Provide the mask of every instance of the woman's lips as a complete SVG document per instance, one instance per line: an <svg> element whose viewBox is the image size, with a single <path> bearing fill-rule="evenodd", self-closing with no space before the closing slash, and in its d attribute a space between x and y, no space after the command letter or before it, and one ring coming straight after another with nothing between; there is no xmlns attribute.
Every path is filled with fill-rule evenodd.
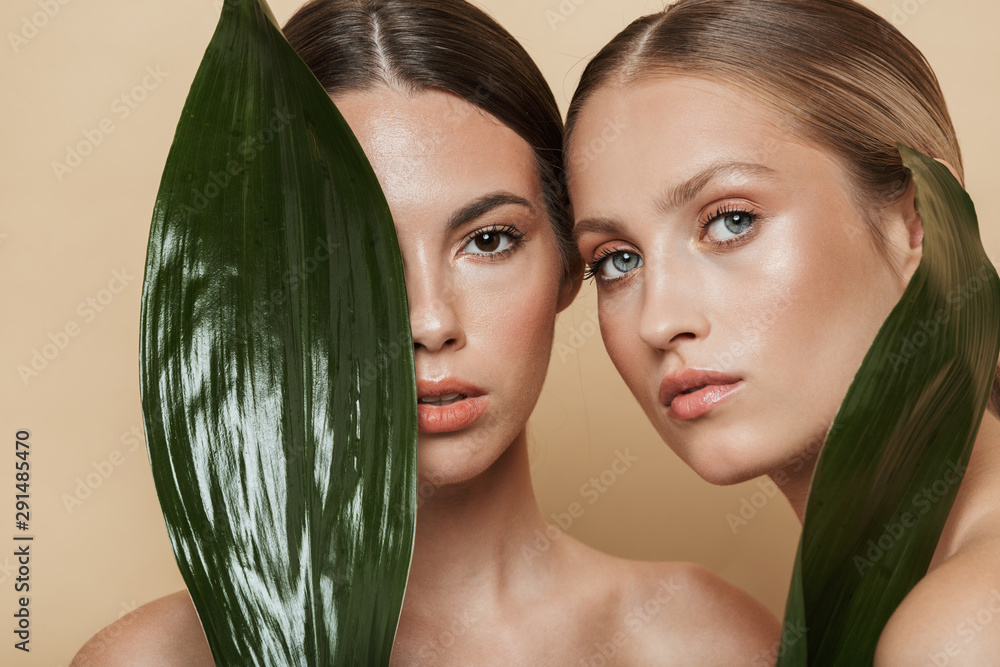
<svg viewBox="0 0 1000 667"><path fill-rule="evenodd" d="M489 398L480 388L452 377L437 381L426 380L418 381L417 386L418 401L417 410L419 431L427 433L443 433L457 431L467 427L477 420L486 408Z"/></svg>
<svg viewBox="0 0 1000 667"><path fill-rule="evenodd" d="M660 401L667 409L668 415L677 420L693 420L706 414L716 405L744 386L742 379L722 372L696 369L688 369L665 377L661 383L659 394Z"/></svg>
<svg viewBox="0 0 1000 667"><path fill-rule="evenodd" d="M420 431L427 433L442 433L456 431L464 428L475 422L485 409L489 396L484 396L462 398L447 406L438 406L426 404L418 404L418 427Z"/></svg>
<svg viewBox="0 0 1000 667"><path fill-rule="evenodd" d="M692 420L709 412L713 407L743 386L742 380L734 383L719 385L708 385L692 393L677 395L668 407L668 412L671 417L680 420Z"/></svg>

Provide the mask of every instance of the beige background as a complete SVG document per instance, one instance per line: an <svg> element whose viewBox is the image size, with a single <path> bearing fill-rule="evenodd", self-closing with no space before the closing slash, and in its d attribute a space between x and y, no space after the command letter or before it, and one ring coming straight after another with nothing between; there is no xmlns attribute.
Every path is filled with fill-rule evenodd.
<svg viewBox="0 0 1000 667"><path fill-rule="evenodd" d="M0 664L64 666L87 637L127 610L182 587L157 504L144 447L138 389L138 330L141 284L150 215L163 165L187 90L216 23L222 0L3 0L0 67L4 92L0 186L0 278L3 282L0 407L0 511L0 619ZM581 499L580 486L599 474L625 449L640 459L569 527L569 533L603 550L630 558L697 561L752 592L780 615L799 529L784 499L770 499L736 535L724 518L759 490L755 481L729 488L714 488L695 476L660 442L609 363L596 327L593 288L587 284L578 302L560 317L548 382L531 427L532 469L540 502L547 516ZM941 79L963 144L969 189L979 206L988 251L996 264L1000 249L1000 231L989 199L999 175L1000 137L994 128L1000 97L1000 48L993 32L1000 21L1000 8L990 0L870 0L866 3L890 19L924 51ZM564 109L586 59L629 21L662 5L650 0L486 0L479 2L519 38L538 61ZM13 651L14 437L21 427L31 430L33 557L31 575L32 653ZM16 370L68 326L76 333L37 376L24 382ZM101 140L70 173L55 173L53 161L65 162L67 147L85 140L87 133ZM300 4L300 0L272 0L273 11L282 24ZM100 312L88 310L86 299L103 299ZM24 31L25 43L11 44L10 34ZM67 507L65 500L76 493L81 502Z"/></svg>

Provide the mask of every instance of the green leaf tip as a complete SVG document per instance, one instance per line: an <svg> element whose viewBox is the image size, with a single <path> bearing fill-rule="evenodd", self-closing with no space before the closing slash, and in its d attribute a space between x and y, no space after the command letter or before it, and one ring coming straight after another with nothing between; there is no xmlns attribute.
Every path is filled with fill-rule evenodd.
<svg viewBox="0 0 1000 667"><path fill-rule="evenodd" d="M148 451L157 493L175 557L202 623L217 666L386 665L389 661L412 552L416 510L416 395L413 350L399 247L388 206L361 146L319 82L285 40L265 1L228 0L191 87L164 169L149 234L140 323L140 385Z"/></svg>
<svg viewBox="0 0 1000 667"><path fill-rule="evenodd" d="M922 258L904 293L877 334L831 426L813 477L785 615L786 632L777 665L782 667L871 665L883 628L901 601L926 573L967 464L988 401L1000 346L1000 279L983 248L971 199L945 165L901 144L899 151L916 184L916 203L924 228ZM805 637L791 635L794 628L806 628Z"/></svg>

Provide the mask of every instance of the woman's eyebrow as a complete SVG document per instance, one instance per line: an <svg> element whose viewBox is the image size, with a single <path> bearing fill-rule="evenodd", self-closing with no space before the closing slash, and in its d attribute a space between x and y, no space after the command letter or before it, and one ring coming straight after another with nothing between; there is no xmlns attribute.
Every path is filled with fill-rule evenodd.
<svg viewBox="0 0 1000 667"><path fill-rule="evenodd" d="M727 175L749 175L772 176L777 173L774 169L760 164L743 162L722 161L710 165L682 183L667 189L655 202L657 212L663 215L667 215L689 203L715 178ZM624 227L618 219L604 217L595 217L582 220L576 223L573 230L574 238L578 240L587 233L594 233L611 236L623 234Z"/></svg>
<svg viewBox="0 0 1000 667"><path fill-rule="evenodd" d="M583 219L574 225L573 232L574 239L578 241L584 234L591 233L595 233L605 235L620 235L623 229L622 223L614 219L601 217Z"/></svg>
<svg viewBox="0 0 1000 667"><path fill-rule="evenodd" d="M681 184L668 188L655 202L657 211L663 215L667 215L686 205L697 196L699 192L715 178L726 175L755 175L772 176L777 173L774 169L760 164L743 162L721 161L710 165Z"/></svg>
<svg viewBox="0 0 1000 667"><path fill-rule="evenodd" d="M452 214L447 225L447 231L453 231L470 221L474 220L499 207L512 204L525 207L534 213L535 207L531 202L523 197L504 191L498 191L480 196L462 208Z"/></svg>

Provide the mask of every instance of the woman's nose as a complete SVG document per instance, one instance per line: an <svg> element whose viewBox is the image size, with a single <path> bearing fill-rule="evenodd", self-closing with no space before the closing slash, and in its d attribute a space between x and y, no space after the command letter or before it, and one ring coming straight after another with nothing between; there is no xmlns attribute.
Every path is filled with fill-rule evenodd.
<svg viewBox="0 0 1000 667"><path fill-rule="evenodd" d="M675 276L661 275L652 275L647 271L638 322L638 334L647 345L658 350L668 350L674 348L684 340L694 340L706 338L710 330L710 324L705 314L703 293L690 281L685 281Z"/></svg>
<svg viewBox="0 0 1000 667"><path fill-rule="evenodd" d="M415 349L423 348L432 353L450 347L458 349L464 345L464 333L461 326L458 310L458 293L451 279L435 271L422 270L406 276L412 336Z"/></svg>

